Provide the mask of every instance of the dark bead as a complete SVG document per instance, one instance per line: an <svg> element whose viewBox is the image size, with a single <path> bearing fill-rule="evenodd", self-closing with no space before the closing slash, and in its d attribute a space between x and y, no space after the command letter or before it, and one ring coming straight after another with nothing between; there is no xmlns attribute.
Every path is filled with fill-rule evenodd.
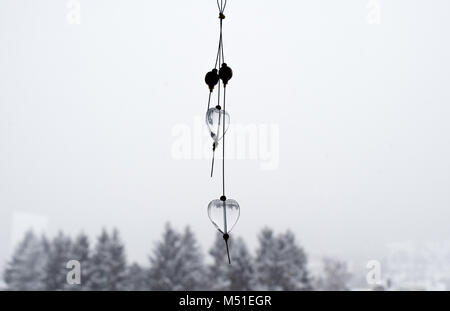
<svg viewBox="0 0 450 311"><path fill-rule="evenodd" d="M228 67L226 63L223 63L219 71L219 76L221 80L222 80L224 85L227 85L228 81L232 78L233 74L232 69L229 67Z"/></svg>
<svg viewBox="0 0 450 311"><path fill-rule="evenodd" d="M218 83L219 79L219 75L217 69L213 69L212 71L208 72L205 76L205 81L209 88L212 93L213 90L215 85Z"/></svg>
<svg viewBox="0 0 450 311"><path fill-rule="evenodd" d="M221 196L220 199L222 201L226 201L226 196Z"/></svg>
<svg viewBox="0 0 450 311"><path fill-rule="evenodd" d="M223 236L223 238L226 242L229 238L229 234L225 233Z"/></svg>

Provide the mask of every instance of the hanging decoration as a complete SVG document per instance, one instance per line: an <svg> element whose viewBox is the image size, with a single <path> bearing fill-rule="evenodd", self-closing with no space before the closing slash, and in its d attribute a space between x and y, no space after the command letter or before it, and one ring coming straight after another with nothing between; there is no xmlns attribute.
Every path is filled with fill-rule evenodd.
<svg viewBox="0 0 450 311"><path fill-rule="evenodd" d="M219 11L220 32L219 33L219 43L214 68L206 74L205 81L209 89L208 104L206 114L206 121L212 140L212 151L211 176L213 178L215 153L221 140L222 146L222 194L219 199L212 200L207 207L208 216L215 227L223 236L225 243L228 261L231 265L228 240L229 241L231 231L239 219L240 213L240 209L239 204L235 200L227 198L225 194L225 135L229 126L230 120L230 116L225 108L226 100L226 92L228 83L233 75L233 71L225 62L223 43L223 21L225 18L224 11L228 0L216 0ZM217 85L217 105L214 107L210 107L212 94ZM221 81L223 90L221 93Z"/></svg>

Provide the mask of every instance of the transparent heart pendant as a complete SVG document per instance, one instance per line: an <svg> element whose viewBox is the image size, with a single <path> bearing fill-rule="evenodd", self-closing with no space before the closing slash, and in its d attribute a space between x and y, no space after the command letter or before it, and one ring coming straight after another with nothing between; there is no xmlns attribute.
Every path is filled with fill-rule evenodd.
<svg viewBox="0 0 450 311"><path fill-rule="evenodd" d="M224 134L227 130L229 126L230 121L230 117L228 113L220 108L221 107L217 106L209 109L206 114L206 123L208 126L210 133L212 139L216 142L222 138ZM225 130L223 126L224 119L225 115Z"/></svg>
<svg viewBox="0 0 450 311"><path fill-rule="evenodd" d="M240 214L240 207L236 200L231 199L227 199L221 196L221 199L217 199L210 202L207 209L209 218L213 224L222 234L229 234L237 222L239 218Z"/></svg>

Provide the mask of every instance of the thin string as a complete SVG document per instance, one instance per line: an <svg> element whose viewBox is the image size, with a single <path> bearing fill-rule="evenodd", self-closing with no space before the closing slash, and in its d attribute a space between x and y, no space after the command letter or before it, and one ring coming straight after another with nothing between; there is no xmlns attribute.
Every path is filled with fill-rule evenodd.
<svg viewBox="0 0 450 311"><path fill-rule="evenodd" d="M223 14L226 6L227 0L225 0L225 2L223 5L222 0L221 1L221 5L222 7L220 12L221 16L220 21L220 35L221 41L222 59L222 63L225 63L224 51L223 44L223 37L222 33L223 25L223 20L224 16Z"/></svg>
<svg viewBox="0 0 450 311"><path fill-rule="evenodd" d="M213 175L214 168L215 158L215 149L213 146L213 151L212 160L211 169L210 176L212 179Z"/></svg>
<svg viewBox="0 0 450 311"><path fill-rule="evenodd" d="M215 151L218 145L219 134L220 128L220 121L221 123L220 116L220 111L219 113L218 123L217 130L217 137L216 135L217 140L214 141L213 146L213 151L211 167L211 174L210 176L212 179L213 175L215 159Z"/></svg>
<svg viewBox="0 0 450 311"><path fill-rule="evenodd" d="M224 84L223 88L223 118L222 141L222 175L223 197L225 198L225 136L226 126L225 122L226 116L226 84ZM225 241L228 260L228 263L231 264L230 254L229 249L228 240L229 236L227 230L226 204L226 198L223 202L224 208L223 206L224 222L224 228L226 236L224 234L224 239ZM220 22L220 38L221 46L222 60L222 64L225 63L224 51L223 44L222 28L222 23L223 19L221 17ZM221 1L221 12L222 16L226 5L226 0L224 6L222 0ZM220 86L220 80L219 83Z"/></svg>
<svg viewBox="0 0 450 311"><path fill-rule="evenodd" d="M220 19L220 28L219 41L218 50L215 63L215 68L217 69L218 64L220 67L220 56L222 56L222 63L223 61L223 39L222 32L223 26L222 19ZM222 52L222 55L219 54Z"/></svg>
<svg viewBox="0 0 450 311"><path fill-rule="evenodd" d="M227 253L228 261L230 265L231 263L230 255L229 251L228 240L226 239L224 239L225 241Z"/></svg>
<svg viewBox="0 0 450 311"><path fill-rule="evenodd" d="M222 59L222 63L225 63L224 53L223 40L222 30L223 26L222 28L223 19L220 19L220 35L221 47Z"/></svg>
<svg viewBox="0 0 450 311"><path fill-rule="evenodd" d="M220 92L221 88L220 85L220 81L219 79L218 88L218 104L216 105L220 106ZM221 58L219 53L218 60L220 64ZM219 52L221 47L221 45L219 48Z"/></svg>
<svg viewBox="0 0 450 311"><path fill-rule="evenodd" d="M222 34L223 24L223 20L221 16L220 18L220 29L219 44L218 51L215 64L215 68L217 69L218 62L220 51L222 54L222 63L225 62L223 47L223 38ZM225 0L225 2L222 1L224 0L220 0L220 4L219 5L219 0L217 0L217 7L218 5L220 15L223 15L227 2L227 0ZM220 66L220 62L219 60L219 64Z"/></svg>
<svg viewBox="0 0 450 311"><path fill-rule="evenodd" d="M219 58L222 45L222 33L220 30L219 41L219 42L217 54L215 63L215 67L213 68L217 69L218 63L219 62L220 64L220 62Z"/></svg>
<svg viewBox="0 0 450 311"><path fill-rule="evenodd" d="M223 58L223 54L222 31L222 18L220 21L220 30L219 43L218 50L216 58L215 67L217 70L217 66L220 65L221 61L223 62L223 59L221 59L221 55ZM217 148L218 144L218 142L216 145L216 140L213 144L213 153L212 157L211 166L210 177L212 178L214 170L215 158L215 149ZM220 124L220 111L219 113L218 123L217 136L217 143L219 138ZM219 79L218 88L218 104L216 105L220 106L220 81ZM217 0L217 3L219 7L219 11L222 12L221 7L221 5L219 5L219 1ZM208 104L208 108L209 106L211 104ZM221 0L221 4L222 4L222 0Z"/></svg>
<svg viewBox="0 0 450 311"><path fill-rule="evenodd" d="M211 97L212 91L209 92L208 100L207 111L209 111L210 107Z"/></svg>
<svg viewBox="0 0 450 311"><path fill-rule="evenodd" d="M226 87L224 84L223 105L223 127L222 146L222 151L223 155L222 164L222 174L223 192L223 196L225 196L225 129L226 131L225 125L226 107L225 108L226 102Z"/></svg>
<svg viewBox="0 0 450 311"><path fill-rule="evenodd" d="M223 13L225 9L227 2L227 0L225 0L225 2L222 1L224 0L220 0L220 4L219 5L219 0L217 0L217 5L219 9L220 13Z"/></svg>
<svg viewBox="0 0 450 311"><path fill-rule="evenodd" d="M222 176L223 192L223 196L225 196L225 139L226 123L225 125L226 109L225 105L226 103L226 84L224 84L223 97L223 125L222 134L223 132L222 139ZM221 17L220 22L220 36L222 59L222 64L225 63L224 50L223 37L222 33L223 27L223 20ZM221 0L221 12L219 12L223 15L227 0L223 4L223 0ZM219 84L220 86L220 82L219 80Z"/></svg>
<svg viewBox="0 0 450 311"><path fill-rule="evenodd" d="M225 0L224 4L222 8L222 13L223 13L226 7L227 1L228 0Z"/></svg>
<svg viewBox="0 0 450 311"><path fill-rule="evenodd" d="M219 0L217 0L217 4L219 11L221 11L221 7L219 3Z"/></svg>

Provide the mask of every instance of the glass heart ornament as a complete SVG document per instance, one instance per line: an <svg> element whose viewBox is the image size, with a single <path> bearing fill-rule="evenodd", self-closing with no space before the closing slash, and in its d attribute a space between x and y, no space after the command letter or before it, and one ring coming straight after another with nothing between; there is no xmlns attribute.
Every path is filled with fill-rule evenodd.
<svg viewBox="0 0 450 311"><path fill-rule="evenodd" d="M231 199L227 199L223 200L221 199L217 199L210 202L207 209L209 217L212 223L222 234L229 234L237 222L239 218L240 214L240 207L237 201Z"/></svg>
<svg viewBox="0 0 450 311"><path fill-rule="evenodd" d="M230 117L228 113L217 106L209 109L206 114L206 123L208 126L210 133L212 139L216 142L222 138L224 134L227 130L229 126L230 121ZM224 131L223 123L225 120L225 127ZM225 119L224 121L224 117L225 115Z"/></svg>

